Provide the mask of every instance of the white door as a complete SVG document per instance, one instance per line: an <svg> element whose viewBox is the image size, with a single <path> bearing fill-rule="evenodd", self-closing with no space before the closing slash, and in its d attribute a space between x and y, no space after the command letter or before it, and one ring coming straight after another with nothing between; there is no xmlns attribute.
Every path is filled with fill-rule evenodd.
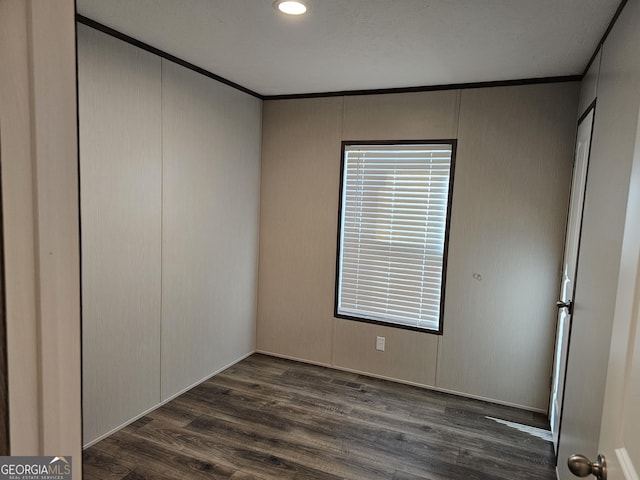
<svg viewBox="0 0 640 480"><path fill-rule="evenodd" d="M639 120L634 152L634 156L626 215L616 302L611 341L605 394L599 443L599 451L605 456L608 480L638 480L640 471L640 122Z"/></svg>
<svg viewBox="0 0 640 480"><path fill-rule="evenodd" d="M578 125L575 153L575 159L568 218L560 292L559 297L556 341L549 411L549 416L554 446L557 453L561 417L567 356L572 314L571 316L574 292L574 284L578 255L587 174L594 113L593 106Z"/></svg>

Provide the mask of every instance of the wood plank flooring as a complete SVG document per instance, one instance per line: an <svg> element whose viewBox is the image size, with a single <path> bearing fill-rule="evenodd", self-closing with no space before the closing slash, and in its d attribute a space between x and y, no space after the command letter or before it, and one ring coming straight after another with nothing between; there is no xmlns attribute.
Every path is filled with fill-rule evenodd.
<svg viewBox="0 0 640 480"><path fill-rule="evenodd" d="M555 479L555 456L550 442L496 421L491 418L549 429L544 415L291 361L255 354L212 378L88 449L84 453L84 480L195 479L268 480L308 479L421 480Z"/></svg>

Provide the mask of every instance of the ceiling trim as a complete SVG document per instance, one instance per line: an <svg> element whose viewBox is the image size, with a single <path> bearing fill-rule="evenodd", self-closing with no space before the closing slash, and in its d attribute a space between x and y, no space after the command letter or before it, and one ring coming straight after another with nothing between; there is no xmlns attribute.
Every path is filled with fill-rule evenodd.
<svg viewBox="0 0 640 480"><path fill-rule="evenodd" d="M76 13L76 21L135 46L201 74L262 100L264 97L260 94L234 82L202 68L141 41L98 22L82 15Z"/></svg>
<svg viewBox="0 0 640 480"><path fill-rule="evenodd" d="M353 96L400 93L421 92L448 90L479 88L529 85L533 84L554 83L581 81L583 77L582 75L572 75L570 76L562 76L542 77L519 79L451 84L424 86L393 88L361 90L354 90L300 94L268 95L262 96L263 100L272 100L329 97L342 96Z"/></svg>
<svg viewBox="0 0 640 480"><path fill-rule="evenodd" d="M593 63L598 53L602 48L605 42L618 19L622 11L626 5L628 0L622 0L618 7L607 28L600 41L596 47L592 55L583 72L583 78L586 74Z"/></svg>
<svg viewBox="0 0 640 480"><path fill-rule="evenodd" d="M300 99L345 96L354 96L437 91L446 90L528 85L537 84L582 81L583 75L540 77L519 79L451 84L393 88L337 91L295 94L263 95L205 69L150 45L137 39L80 14L76 14L76 19L78 23L88 26L125 42L168 60L262 100ZM627 0L623 0L607 32L608 33ZM595 57L600 46L598 46L591 60Z"/></svg>

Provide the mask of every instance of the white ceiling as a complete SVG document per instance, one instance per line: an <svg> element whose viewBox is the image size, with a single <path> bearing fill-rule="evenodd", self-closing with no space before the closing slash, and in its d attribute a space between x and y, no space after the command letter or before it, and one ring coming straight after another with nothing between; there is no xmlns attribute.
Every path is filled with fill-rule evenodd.
<svg viewBox="0 0 640 480"><path fill-rule="evenodd" d="M413 87L581 74L613 16L620 0L308 0L309 10L304 17L291 17L276 13L270 0L77 0L78 13L178 57L263 95L295 94L357 90Z"/></svg>

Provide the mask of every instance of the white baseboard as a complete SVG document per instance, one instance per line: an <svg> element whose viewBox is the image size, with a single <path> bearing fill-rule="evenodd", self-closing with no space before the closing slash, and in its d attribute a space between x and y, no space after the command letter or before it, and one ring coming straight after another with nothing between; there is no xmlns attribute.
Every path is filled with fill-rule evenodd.
<svg viewBox="0 0 640 480"><path fill-rule="evenodd" d="M228 364L216 370L216 371L197 381L191 385L172 395L166 399L125 422L124 423L91 441L83 445L83 450L88 448L134 422L181 395L221 372L241 361L255 353L255 349Z"/></svg>
<svg viewBox="0 0 640 480"><path fill-rule="evenodd" d="M626 448L621 448L615 450L616 455L621 467L623 473L626 480L639 480L638 475L628 454Z"/></svg>
<svg viewBox="0 0 640 480"><path fill-rule="evenodd" d="M380 379L455 395L487 402L521 409L538 413L547 413L544 410L502 401L471 394L441 388L431 385L423 384L385 376L359 370L342 367L321 362L316 362L301 358L276 353L263 350L253 350L198 381L176 393L154 406L125 422L117 427L89 442L83 445L83 449L88 448L134 422L207 380L255 353L258 353L270 356L333 369ZM630 463L629 465L633 476L626 477L626 480L640 480L635 473ZM556 475L558 475L557 468Z"/></svg>
<svg viewBox="0 0 640 480"><path fill-rule="evenodd" d="M390 381L403 384L414 386L431 390L483 401L496 404L520 409L537 413L547 414L547 410L528 406L506 402L494 399L453 390L446 389L431 385L408 381L364 371L339 366L320 362L316 362L301 358L276 353L263 350L257 350L255 352L279 358L296 361L303 363L321 366L338 370Z"/></svg>

